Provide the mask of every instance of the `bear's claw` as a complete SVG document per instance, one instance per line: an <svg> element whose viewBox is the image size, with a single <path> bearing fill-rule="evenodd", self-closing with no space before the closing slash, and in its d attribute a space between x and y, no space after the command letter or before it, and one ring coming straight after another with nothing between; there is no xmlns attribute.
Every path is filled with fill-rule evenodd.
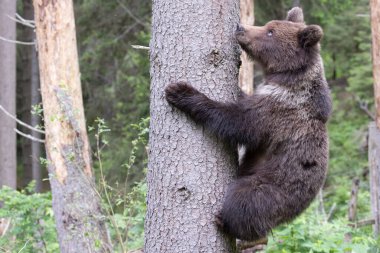
<svg viewBox="0 0 380 253"><path fill-rule="evenodd" d="M172 83L168 85L165 89L166 100L171 104L174 105L178 105L182 100L182 103L184 99L189 98L200 93L198 91L186 82L178 82L176 83Z"/></svg>

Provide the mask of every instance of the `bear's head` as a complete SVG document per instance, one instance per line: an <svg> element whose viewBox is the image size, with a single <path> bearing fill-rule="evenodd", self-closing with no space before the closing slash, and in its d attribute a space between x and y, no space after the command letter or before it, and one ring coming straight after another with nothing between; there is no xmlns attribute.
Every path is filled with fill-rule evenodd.
<svg viewBox="0 0 380 253"><path fill-rule="evenodd" d="M261 64L266 74L290 72L294 71L296 72L311 66L315 61L319 59L319 42L323 35L322 29L316 25L306 25L304 21L302 9L297 6L289 11L286 20L274 20L261 27L257 26L238 25L236 32L236 36L237 40L243 49L254 60Z"/></svg>

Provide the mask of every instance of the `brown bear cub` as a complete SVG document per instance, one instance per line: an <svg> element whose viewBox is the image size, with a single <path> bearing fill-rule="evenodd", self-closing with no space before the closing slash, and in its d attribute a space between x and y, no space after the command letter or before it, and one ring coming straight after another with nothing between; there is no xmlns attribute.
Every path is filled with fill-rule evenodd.
<svg viewBox="0 0 380 253"><path fill-rule="evenodd" d="M265 75L265 81L256 90L254 96L243 96L237 102L223 103L212 100L188 84L183 82L170 84L166 89L166 98L169 103L186 113L196 122L205 126L212 133L234 145L238 144L245 147L245 153L241 160L238 171L238 178L229 186L221 212L217 217L217 223L225 232L239 239L250 241L265 237L273 228L282 223L290 221L308 207L324 183L327 171L328 155L328 140L326 124L331 111L331 101L329 89L325 79L323 64L321 59L319 42L323 34L321 28L315 25L305 25L302 10L297 7L289 11L287 19L283 21L271 21L262 27L238 25L235 38L253 60L262 65Z"/></svg>

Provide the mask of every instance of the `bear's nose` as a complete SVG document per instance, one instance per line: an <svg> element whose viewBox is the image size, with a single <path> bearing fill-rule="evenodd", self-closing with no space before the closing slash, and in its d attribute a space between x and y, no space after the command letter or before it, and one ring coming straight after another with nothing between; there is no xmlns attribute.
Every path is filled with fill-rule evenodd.
<svg viewBox="0 0 380 253"><path fill-rule="evenodd" d="M244 32L245 31L244 28L241 24L237 24L236 32Z"/></svg>

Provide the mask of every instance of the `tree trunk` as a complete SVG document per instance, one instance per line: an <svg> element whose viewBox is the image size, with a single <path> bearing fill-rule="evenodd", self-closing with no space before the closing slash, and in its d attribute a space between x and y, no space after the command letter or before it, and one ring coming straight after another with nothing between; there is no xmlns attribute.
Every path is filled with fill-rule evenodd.
<svg viewBox="0 0 380 253"><path fill-rule="evenodd" d="M32 179L35 180L36 184L35 188L36 192L41 192L43 189L42 175L44 174L41 167L40 158L42 156L41 151L41 144L35 141L31 143L31 151ZM37 53L34 47L31 53L31 106L41 104L40 83L39 77L38 58ZM36 126L41 124L41 115L31 114L31 125L35 127ZM41 134L37 132L33 131L31 135L36 138L41 139Z"/></svg>
<svg viewBox="0 0 380 253"><path fill-rule="evenodd" d="M72 0L34 0L34 5L40 69L42 99L44 112L46 149L53 199L53 206L61 252L110 252L110 247L103 216L101 211L100 202L94 186L94 179L91 164L90 149L86 130L76 44L74 16Z"/></svg>
<svg viewBox="0 0 380 253"><path fill-rule="evenodd" d="M379 130L380 128L380 0L370 0L371 10L371 18L372 40L372 55L373 67L374 89L375 96L376 112L376 125Z"/></svg>
<svg viewBox="0 0 380 253"><path fill-rule="evenodd" d="M22 105L20 109L21 120L33 126L41 124L39 115L31 115L31 107L40 103L41 101L39 90L39 82L37 53L34 46L23 46L22 49L23 50L21 62L22 79L20 83L21 105ZM21 138L22 148L22 155L24 175L24 186L28 184L33 179L36 183L35 191L40 192L42 188L41 171L39 159L41 154L40 155L41 146L38 142L34 142L25 138ZM23 0L23 18L30 20L34 20L34 12L32 0ZM35 41L35 33L33 29L26 26L22 26L22 41ZM22 131L35 137L40 139L41 138L40 134L23 127Z"/></svg>
<svg viewBox="0 0 380 253"><path fill-rule="evenodd" d="M368 150L370 173L370 181L371 203L371 208L373 216L375 223L373 227L374 233L376 237L379 235L380 229L380 131L372 121L369 126L369 143Z"/></svg>
<svg viewBox="0 0 380 253"><path fill-rule="evenodd" d="M15 121L6 116L4 113L0 113L0 187L6 185L16 189L16 135L14 131L16 127ZM14 116L16 113L16 45L11 42L7 42L0 39L0 104L9 112ZM0 36L9 40L16 40L16 23L9 17L14 17L16 12L16 0L2 0L0 7Z"/></svg>
<svg viewBox="0 0 380 253"><path fill-rule="evenodd" d="M375 236L378 236L380 231L380 25L379 27L380 19L380 0L370 0L371 10L371 17L372 39L372 57L373 67L374 89L376 116L375 123L370 124L369 129L369 155L370 177L371 199L371 207L375 221L374 228Z"/></svg>
<svg viewBox="0 0 380 253"><path fill-rule="evenodd" d="M246 94L251 95L253 94L254 80L254 71L253 67L254 67L253 61L250 60L247 54L243 51L241 55L241 65L239 73L239 86ZM254 0L240 0L240 19L242 24L253 25L254 23Z"/></svg>
<svg viewBox="0 0 380 253"><path fill-rule="evenodd" d="M221 101L231 101L237 96L239 49L235 39L234 32L239 21L239 7L237 1L191 0L176 0L170 1L154 0L153 7L152 39L150 47L151 73L151 112L149 150L147 210L145 229L145 253L218 252L235 252L235 239L227 238L217 230L214 217L220 210L226 188L236 170L237 164L237 157L233 150L227 147L201 127L196 125L182 113L168 105L164 98L164 88L168 83L178 81L187 81L213 99Z"/></svg>

